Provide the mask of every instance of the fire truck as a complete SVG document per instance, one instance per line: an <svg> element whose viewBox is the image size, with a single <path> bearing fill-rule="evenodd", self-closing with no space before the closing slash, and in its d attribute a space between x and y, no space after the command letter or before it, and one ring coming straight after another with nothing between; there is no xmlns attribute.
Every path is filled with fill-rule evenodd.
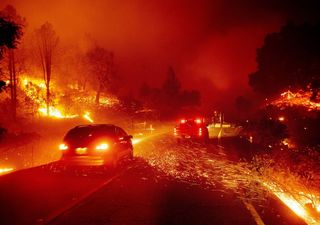
<svg viewBox="0 0 320 225"><path fill-rule="evenodd" d="M209 139L209 134L208 130L207 125L204 118L202 117L194 117L190 118L184 118L180 119L177 125L175 126L174 131L174 135L177 139L178 143L179 142L184 139L200 140L204 141L208 141Z"/></svg>

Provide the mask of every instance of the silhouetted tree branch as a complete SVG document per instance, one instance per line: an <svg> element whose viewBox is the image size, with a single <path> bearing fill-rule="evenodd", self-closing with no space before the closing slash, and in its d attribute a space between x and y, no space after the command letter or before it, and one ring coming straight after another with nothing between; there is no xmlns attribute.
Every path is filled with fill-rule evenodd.
<svg viewBox="0 0 320 225"><path fill-rule="evenodd" d="M276 94L285 89L291 88L296 89L305 88L314 80L320 80L320 24L314 25L307 24L297 25L289 23L282 28L280 32L267 35L263 46L257 50L257 56L258 70L255 72L249 75L249 84L255 90L266 96Z"/></svg>

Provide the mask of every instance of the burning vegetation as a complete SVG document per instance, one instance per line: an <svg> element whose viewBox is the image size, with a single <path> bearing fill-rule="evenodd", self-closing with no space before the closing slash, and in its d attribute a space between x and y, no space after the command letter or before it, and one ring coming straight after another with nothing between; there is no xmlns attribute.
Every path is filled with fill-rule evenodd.
<svg viewBox="0 0 320 225"><path fill-rule="evenodd" d="M315 169L320 159L320 155L310 151L307 159L298 152L278 151L274 151L270 154L260 154L255 156L252 161L245 161L235 162L229 159L222 149L208 150L214 146L204 146L198 143L186 143L182 145L176 145L175 139L164 137L151 143L146 140L140 143L136 146L136 156L141 157L156 169L167 175L169 179L176 179L182 182L194 185L198 185L205 189L217 191L218 190L236 193L238 198L245 203L249 203L261 205L268 200L271 196L275 196L308 224L313 225L319 224L320 220L320 200L319 189L320 181L318 173ZM151 145L152 150L146 151L144 145Z"/></svg>
<svg viewBox="0 0 320 225"><path fill-rule="evenodd" d="M289 90L280 94L282 95L277 99L271 102L272 105L274 105L279 108L294 107L302 107L306 109L308 111L314 111L312 110L320 111L320 101L319 101L315 98L316 99L311 99L313 94L308 91L300 90L296 92L292 92Z"/></svg>
<svg viewBox="0 0 320 225"><path fill-rule="evenodd" d="M27 105L31 106L31 113L35 113L40 116L58 118L72 118L81 117L92 123L94 122L90 114L91 114L88 108L94 108L95 104L95 95L92 90L91 92L88 91L84 92L75 88L69 88L69 90L63 90L55 84L52 85L54 91L51 96L51 102L49 108L49 113L47 110L45 94L45 85L43 81L39 79L33 79L30 77L23 76L22 79L23 82L20 82L20 87L23 95L24 95L27 102ZM100 97L100 102L99 106L106 107L111 107L119 102L116 97ZM70 93L68 97L63 93Z"/></svg>
<svg viewBox="0 0 320 225"><path fill-rule="evenodd" d="M319 224L320 212L320 182L319 171L320 167L319 163L320 159L319 138L320 105L317 95L317 89L306 91L302 89L296 92L287 91L280 94L278 98L268 102L258 112L255 117L248 120L245 124L246 135L258 151L248 165L253 177L264 187L276 196L293 211L299 216L304 219L307 224Z"/></svg>

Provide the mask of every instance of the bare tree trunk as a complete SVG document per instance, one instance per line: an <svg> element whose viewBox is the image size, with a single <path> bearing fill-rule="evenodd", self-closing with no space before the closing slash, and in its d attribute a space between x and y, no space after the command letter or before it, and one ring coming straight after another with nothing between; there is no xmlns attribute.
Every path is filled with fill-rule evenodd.
<svg viewBox="0 0 320 225"><path fill-rule="evenodd" d="M47 56L46 61L46 77L45 75L46 79L45 81L46 85L46 102L47 114L49 117L50 113L50 88L51 72L51 53L47 53L46 58Z"/></svg>
<svg viewBox="0 0 320 225"><path fill-rule="evenodd" d="M46 87L46 104L47 116L51 115L50 114L50 90L48 84Z"/></svg>
<svg viewBox="0 0 320 225"><path fill-rule="evenodd" d="M97 91L96 96L95 102L98 106L99 104L100 96L102 87L100 83L99 86L99 87Z"/></svg>
<svg viewBox="0 0 320 225"><path fill-rule="evenodd" d="M8 53L8 67L10 79L10 91L11 107L11 111L13 111L13 99L14 95L13 86L14 85L13 78L12 65L11 50L9 50Z"/></svg>
<svg viewBox="0 0 320 225"><path fill-rule="evenodd" d="M86 89L87 79L85 79L82 86L82 90L85 91Z"/></svg>
<svg viewBox="0 0 320 225"><path fill-rule="evenodd" d="M39 29L35 30L38 38L38 47L41 64L41 65L43 72L43 77L46 87L46 106L47 116L51 115L50 114L50 87L52 59L52 55L54 50L58 43L58 38L55 33L51 24L47 22L46 23L42 25Z"/></svg>
<svg viewBox="0 0 320 225"><path fill-rule="evenodd" d="M16 113L17 99L17 95L16 91L17 87L17 83L15 67L14 55L14 51L13 49L9 49L8 57L9 59L9 68L10 82L11 106L11 111L13 120L16 120Z"/></svg>
<svg viewBox="0 0 320 225"><path fill-rule="evenodd" d="M14 96L13 104L14 102L14 107L13 114L14 120L16 119L17 105L17 80L16 73L15 62L14 51L12 48L12 64L13 80L14 84L13 89L14 95L13 98Z"/></svg>

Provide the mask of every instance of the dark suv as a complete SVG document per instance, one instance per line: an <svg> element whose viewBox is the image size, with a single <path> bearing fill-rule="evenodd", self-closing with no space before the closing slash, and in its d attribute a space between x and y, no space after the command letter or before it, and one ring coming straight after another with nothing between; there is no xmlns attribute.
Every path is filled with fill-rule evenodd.
<svg viewBox="0 0 320 225"><path fill-rule="evenodd" d="M62 152L62 156L61 161L70 162L82 165L107 165L112 167L116 167L119 161L126 158L133 158L132 136L127 134L123 129L117 126L108 124L97 124L93 125L83 125L75 127L69 131L64 138L62 144L60 144L59 148Z"/></svg>

